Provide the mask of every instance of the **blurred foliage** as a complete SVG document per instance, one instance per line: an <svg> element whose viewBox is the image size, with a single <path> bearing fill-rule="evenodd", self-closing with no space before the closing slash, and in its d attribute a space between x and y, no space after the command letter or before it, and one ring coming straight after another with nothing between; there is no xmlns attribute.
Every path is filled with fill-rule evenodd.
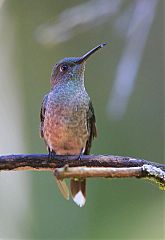
<svg viewBox="0 0 165 240"><path fill-rule="evenodd" d="M124 44L123 40L115 31L112 24L114 19L108 19L98 26L81 31L81 25L77 28L78 33L74 37L64 42L48 46L38 43L35 36L36 29L42 24L54 21L60 13L66 9L88 1L81 1L27 0L6 0L0 10L3 11L9 28L4 33L7 39L11 24L13 33L14 51L12 61L17 77L14 87L19 89L19 93L22 98L22 104L24 119L22 132L27 153L37 153L46 152L45 144L39 138L39 114L41 102L44 94L49 91L49 81L52 65L62 58L68 56L80 56L97 44L112 39L109 44L90 59L86 68L86 87L94 105L99 135L93 144L92 153L101 154L127 155L154 161L163 162L163 111L164 57L163 46L164 42L163 27L163 1L159 1L156 12L144 52L133 93L130 97L127 109L121 120L114 120L107 112L107 104L111 87L113 83L116 70ZM24 215L20 226L14 232L10 231L10 225L0 238L41 239L163 239L164 233L164 192L153 185L141 180L106 180L88 180L88 193L86 206L80 210L72 201L65 201L58 191L51 173L40 173L31 173L27 175L29 186L27 198L27 211ZM121 10L127 8L132 1L123 1L122 2ZM10 217L16 222L20 211L21 207L17 209L17 214ZM8 212L8 207L4 204L3 208ZM4 129L8 126L3 121ZM4 220L3 225L9 225ZM3 78L0 85L3 86Z"/></svg>

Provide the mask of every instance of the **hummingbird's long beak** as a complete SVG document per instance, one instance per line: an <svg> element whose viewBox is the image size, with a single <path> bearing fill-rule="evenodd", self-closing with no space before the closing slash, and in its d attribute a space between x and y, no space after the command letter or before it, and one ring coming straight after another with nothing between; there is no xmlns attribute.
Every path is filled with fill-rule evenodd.
<svg viewBox="0 0 165 240"><path fill-rule="evenodd" d="M80 64L85 61L94 53L98 50L106 45L108 43L103 43L99 45L94 48L81 57L80 57L78 61L75 62L78 64Z"/></svg>

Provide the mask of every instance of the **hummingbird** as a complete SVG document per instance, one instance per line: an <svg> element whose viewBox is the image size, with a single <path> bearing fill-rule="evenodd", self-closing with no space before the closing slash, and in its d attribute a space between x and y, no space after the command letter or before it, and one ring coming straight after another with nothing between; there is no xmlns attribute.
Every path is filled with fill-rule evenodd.
<svg viewBox="0 0 165 240"><path fill-rule="evenodd" d="M54 154L61 155L78 155L80 160L82 154L87 155L90 153L91 145L93 140L97 135L96 122L93 105L87 92L84 85L84 75L86 62L89 57L98 50L106 45L108 43L102 43L91 50L81 57L71 57L65 58L60 61L53 67L50 82L51 88L49 93L45 95L42 104L40 114L40 134L45 142L50 155ZM74 202L80 207L84 206L86 199L86 179L80 179L74 178L70 180L70 191ZM65 181L56 179L59 188L63 196L67 199L69 199L69 189Z"/></svg>

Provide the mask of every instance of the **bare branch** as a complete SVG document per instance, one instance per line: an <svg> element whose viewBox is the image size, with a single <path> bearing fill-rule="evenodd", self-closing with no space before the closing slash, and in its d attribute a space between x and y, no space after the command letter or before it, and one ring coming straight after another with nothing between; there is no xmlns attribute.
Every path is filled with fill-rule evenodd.
<svg viewBox="0 0 165 240"><path fill-rule="evenodd" d="M134 159L136 158L118 156L108 155L85 155L81 156L81 159L78 159L77 156L64 156L54 155L50 160L49 155L41 154L24 154L20 155L10 155L0 156L0 171L19 170L47 171L54 171L55 176L60 179L67 178L79 178L96 177L117 178L134 177L141 178L145 178L153 181L158 184L161 189L165 190L165 165L140 159Z"/></svg>
<svg viewBox="0 0 165 240"><path fill-rule="evenodd" d="M56 177L60 179L67 178L76 178L80 177L82 178L93 177L97 177L116 178L135 177L140 177L142 173L142 167L138 167L122 168L117 168L111 167L113 168L107 167L108 168L104 167L72 167L70 168L66 166L67 167L61 168L57 168L54 173Z"/></svg>

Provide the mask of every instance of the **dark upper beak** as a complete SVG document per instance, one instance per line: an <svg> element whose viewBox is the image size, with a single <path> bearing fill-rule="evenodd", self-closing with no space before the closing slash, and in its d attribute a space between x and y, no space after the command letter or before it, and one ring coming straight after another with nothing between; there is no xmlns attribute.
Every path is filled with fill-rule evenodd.
<svg viewBox="0 0 165 240"><path fill-rule="evenodd" d="M99 45L94 48L78 59L79 60L75 62L78 64L80 64L85 61L94 53L98 50L106 45L108 43L103 43Z"/></svg>

